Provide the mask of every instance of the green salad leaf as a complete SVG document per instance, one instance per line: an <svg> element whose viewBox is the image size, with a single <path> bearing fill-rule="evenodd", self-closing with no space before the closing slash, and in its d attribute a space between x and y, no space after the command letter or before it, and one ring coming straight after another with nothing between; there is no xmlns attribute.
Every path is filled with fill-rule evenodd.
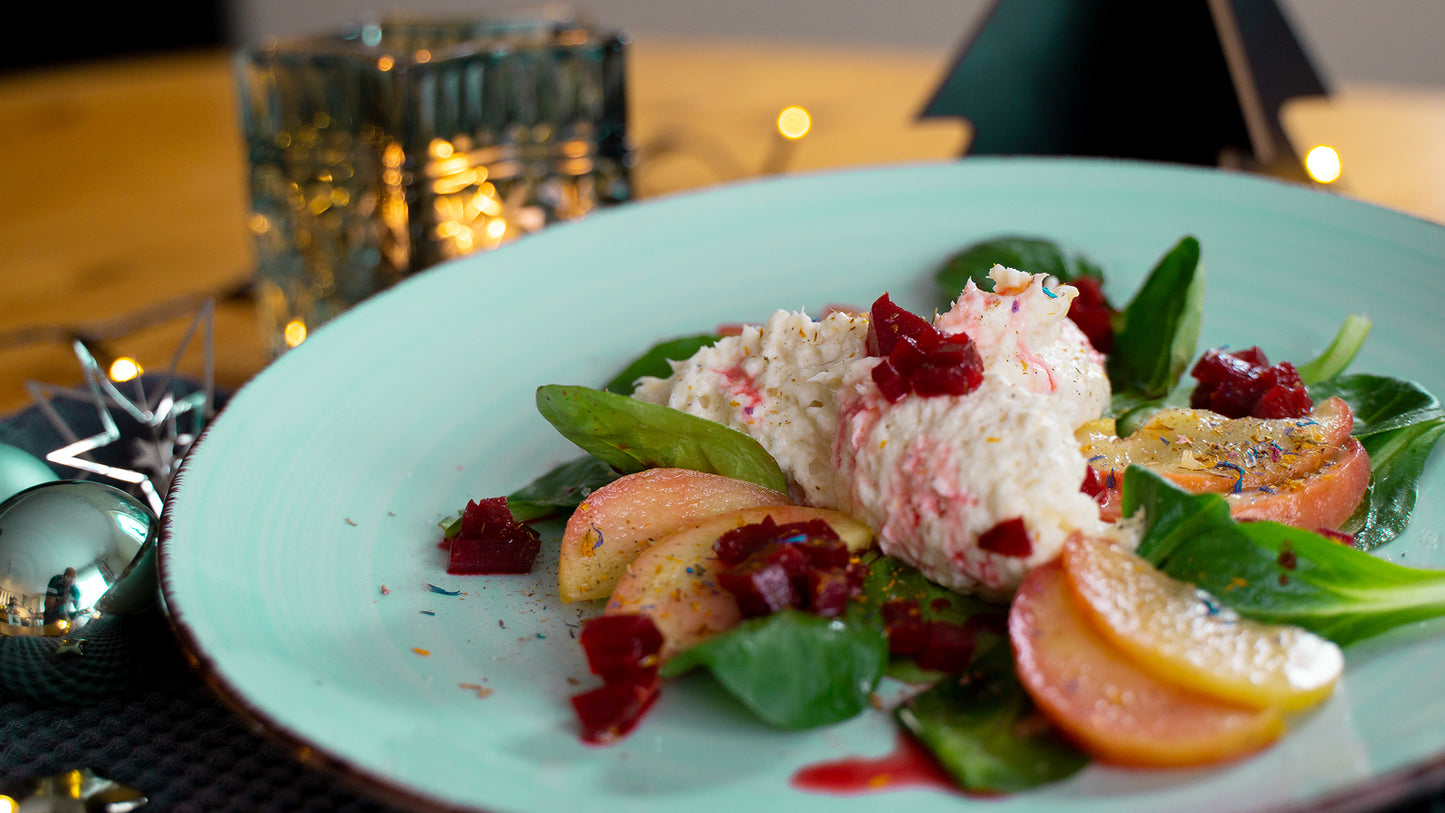
<svg viewBox="0 0 1445 813"><path fill-rule="evenodd" d="M516 522L525 523L563 514L569 514L594 491L618 478L621 474L596 457L583 456L557 466L507 497L508 507ZM454 538L461 529L461 513L439 522L446 539Z"/></svg>
<svg viewBox="0 0 1445 813"><path fill-rule="evenodd" d="M614 468L596 457L582 456L557 466L522 488L508 495L508 507L517 522L528 522L558 514L569 513L588 497L591 493L621 476Z"/></svg>
<svg viewBox="0 0 1445 813"><path fill-rule="evenodd" d="M1270 522L1234 522L1224 497L1216 494L1191 495L1146 469L1132 466L1125 473L1122 508L1125 517L1143 510L1144 529L1137 553L1172 577L1197 585L1245 617L1299 625L1344 646L1406 624L1445 615L1445 571L1404 567L1314 533Z"/></svg>
<svg viewBox="0 0 1445 813"><path fill-rule="evenodd" d="M1165 398L1174 390L1194 357L1202 322L1204 298L1204 276L1200 263L1200 245L1193 236L1185 236L1159 260L1133 298L1120 313L1116 325L1115 345L1106 365L1116 397L1132 398L1137 402Z"/></svg>
<svg viewBox="0 0 1445 813"><path fill-rule="evenodd" d="M1416 501L1419 481L1426 463L1445 430L1445 411L1437 399L1415 383L1381 376L1357 374L1334 377L1309 387L1309 395L1317 401L1337 395L1351 405L1355 418L1354 434L1369 454L1372 476L1370 488L1360 508L1343 529L1354 534L1357 546L1367 550L1377 547L1399 535L1407 525Z"/></svg>
<svg viewBox="0 0 1445 813"><path fill-rule="evenodd" d="M1006 645L992 649L976 661L972 670L957 679L943 680L899 706L894 718L932 753L939 765L966 791L1005 793L1018 792L1067 778L1089 764L1089 757L1070 743L1037 711L1016 677L1010 649Z"/></svg>
<svg viewBox="0 0 1445 813"><path fill-rule="evenodd" d="M538 388L536 396L537 409L557 430L583 450L621 472L630 473L653 467L687 468L745 480L785 493L788 485L776 462L757 441L727 426L663 406L640 401L627 396L578 386L549 385Z"/></svg>
<svg viewBox="0 0 1445 813"><path fill-rule="evenodd" d="M671 339L657 343L642 355L633 361L603 387L607 391L622 394L631 394L638 379L647 376L663 378L672 375L672 368L669 362L685 360L701 349L715 344L721 337L714 334L702 334Z"/></svg>
<svg viewBox="0 0 1445 813"><path fill-rule="evenodd" d="M720 684L762 720L781 728L800 729L831 724L852 718L869 707L870 696L883 675L889 648L880 628L849 613L833 620L791 609L773 615L752 619L677 654L662 669L663 677L676 677L696 667L706 667Z"/></svg>
<svg viewBox="0 0 1445 813"><path fill-rule="evenodd" d="M993 265L998 264L1032 273L1046 273L1065 283L1080 277L1103 278L1102 269L1082 255L1071 256L1050 240L1023 236L1007 236L976 243L965 248L948 259L936 275L938 290L938 308L942 310L950 307L970 280L983 290L993 290L988 274Z"/></svg>
<svg viewBox="0 0 1445 813"><path fill-rule="evenodd" d="M1344 372L1360 349L1368 335L1372 326L1371 321L1362 315L1353 314L1348 316L1329 346L1316 358L1297 366L1297 372L1306 387L1334 378Z"/></svg>

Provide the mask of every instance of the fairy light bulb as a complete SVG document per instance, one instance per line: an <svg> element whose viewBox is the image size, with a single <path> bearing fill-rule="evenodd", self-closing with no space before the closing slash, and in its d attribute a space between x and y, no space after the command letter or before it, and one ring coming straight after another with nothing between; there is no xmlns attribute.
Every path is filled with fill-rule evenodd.
<svg viewBox="0 0 1445 813"><path fill-rule="evenodd" d="M1335 181L1340 177L1342 170L1342 164L1339 154L1333 147L1326 145L1318 145L1309 150L1305 159L1305 167L1310 176L1317 182L1327 184Z"/></svg>
<svg viewBox="0 0 1445 813"><path fill-rule="evenodd" d="M108 374L111 380L117 382L124 382L132 380L144 372L139 363L133 358L123 356L115 359L109 367Z"/></svg>

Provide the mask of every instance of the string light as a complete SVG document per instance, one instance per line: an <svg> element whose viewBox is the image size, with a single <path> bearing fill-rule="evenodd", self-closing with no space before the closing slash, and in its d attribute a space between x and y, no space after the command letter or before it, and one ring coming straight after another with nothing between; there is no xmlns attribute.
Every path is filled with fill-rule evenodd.
<svg viewBox="0 0 1445 813"><path fill-rule="evenodd" d="M786 138L792 140L800 139L808 133L811 127L811 117L807 110L799 106L790 106L781 111L777 119L777 131Z"/></svg>
<svg viewBox="0 0 1445 813"><path fill-rule="evenodd" d="M284 338L288 347L294 348L298 346L306 340L308 331L304 322L299 319L294 319L285 326L284 333Z"/></svg>
<svg viewBox="0 0 1445 813"><path fill-rule="evenodd" d="M134 358L122 356L115 359L109 367L108 374L112 381L119 382L124 382L132 380L145 371Z"/></svg>
<svg viewBox="0 0 1445 813"><path fill-rule="evenodd" d="M1339 154L1333 147L1326 145L1318 145L1309 150L1305 159L1306 170L1315 181L1325 184L1331 183L1340 177L1342 170L1341 160Z"/></svg>

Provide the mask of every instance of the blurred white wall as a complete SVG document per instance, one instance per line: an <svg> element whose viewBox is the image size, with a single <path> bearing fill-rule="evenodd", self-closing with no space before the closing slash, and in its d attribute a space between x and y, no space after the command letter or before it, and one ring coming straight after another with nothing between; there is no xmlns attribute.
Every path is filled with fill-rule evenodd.
<svg viewBox="0 0 1445 813"><path fill-rule="evenodd" d="M714 0L578 0L570 4L602 26L626 30L638 38L657 36L715 36L897 46L938 53L942 64L978 22L991 0ZM1378 82L1445 87L1445 50L1439 42L1445 31L1445 0L1278 0L1326 83ZM330 30L347 21L390 10L478 14L517 9L520 3L497 0L414 0L402 4L382 0L233 0L236 37L245 42L269 35L290 35Z"/></svg>

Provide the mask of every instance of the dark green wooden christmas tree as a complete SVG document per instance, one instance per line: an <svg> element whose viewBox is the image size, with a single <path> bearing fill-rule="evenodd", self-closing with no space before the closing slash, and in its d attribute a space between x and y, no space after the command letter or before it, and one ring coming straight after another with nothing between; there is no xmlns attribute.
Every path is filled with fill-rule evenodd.
<svg viewBox="0 0 1445 813"><path fill-rule="evenodd" d="M1100 156L1247 168L1289 178L1307 177L1279 124L1280 107L1291 97L1326 94L1325 87L1274 0L996 0L978 29L963 46L949 74L921 113L922 117L961 117L970 120L975 133L968 154Z"/></svg>

